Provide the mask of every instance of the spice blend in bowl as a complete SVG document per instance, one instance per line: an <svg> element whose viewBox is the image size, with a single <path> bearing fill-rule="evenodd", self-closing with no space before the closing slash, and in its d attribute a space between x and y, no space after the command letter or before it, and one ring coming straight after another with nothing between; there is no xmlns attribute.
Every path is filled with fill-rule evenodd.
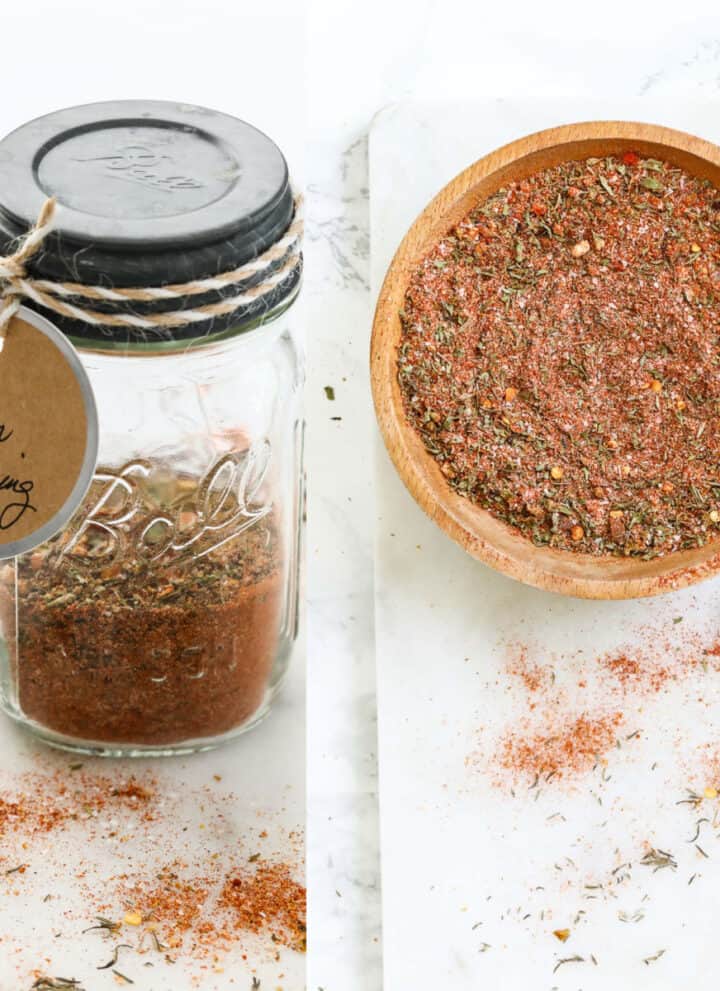
<svg viewBox="0 0 720 991"><path fill-rule="evenodd" d="M594 554L638 555L647 558L702 544L717 536L720 519L720 351L718 343L720 256L720 190L674 165L628 151L620 155L566 162L505 186L469 214L426 257L407 288L398 371L407 414L451 486L539 544Z"/></svg>
<svg viewBox="0 0 720 991"><path fill-rule="evenodd" d="M379 420L393 458L414 495L438 522L476 556L530 583L574 594L609 597L650 594L713 574L720 554L720 350L718 343L720 256L720 174L717 149L698 139L649 125L609 124L570 125L521 140L477 163L442 191L411 229L393 262L378 303L373 341L373 383Z"/></svg>

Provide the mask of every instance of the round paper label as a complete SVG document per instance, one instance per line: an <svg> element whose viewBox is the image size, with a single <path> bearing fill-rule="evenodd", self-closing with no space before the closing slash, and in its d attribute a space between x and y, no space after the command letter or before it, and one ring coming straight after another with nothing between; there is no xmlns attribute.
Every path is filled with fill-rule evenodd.
<svg viewBox="0 0 720 991"><path fill-rule="evenodd" d="M85 496L95 469L98 447L98 418L91 385L76 351L59 329L48 320L22 306L8 326L0 356L0 558L7 558L28 551L57 533L69 520Z"/></svg>

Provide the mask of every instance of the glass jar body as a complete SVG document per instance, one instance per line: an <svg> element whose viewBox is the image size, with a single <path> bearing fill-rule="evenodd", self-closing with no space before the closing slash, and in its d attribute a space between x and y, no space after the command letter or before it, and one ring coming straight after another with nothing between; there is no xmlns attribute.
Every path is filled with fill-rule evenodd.
<svg viewBox="0 0 720 991"><path fill-rule="evenodd" d="M100 438L98 466L89 493L68 526L53 539L1 568L0 577L2 707L15 719L57 745L88 752L118 755L186 752L208 748L251 727L267 712L287 668L297 627L300 514L302 476L301 359L289 328L289 310L271 322L209 345L180 352L81 352L98 405Z"/></svg>

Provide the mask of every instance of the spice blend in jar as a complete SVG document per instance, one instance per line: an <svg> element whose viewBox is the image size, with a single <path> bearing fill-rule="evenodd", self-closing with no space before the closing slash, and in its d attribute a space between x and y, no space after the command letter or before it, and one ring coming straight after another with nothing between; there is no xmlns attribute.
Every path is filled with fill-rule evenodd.
<svg viewBox="0 0 720 991"><path fill-rule="evenodd" d="M31 122L0 141L0 253L32 225L45 196L55 196L55 225L26 264L28 283L38 289L30 304L50 318L76 346L94 392L99 428L98 468L84 502L60 534L0 569L0 702L7 713L51 742L74 749L110 754L167 753L205 748L247 729L267 712L287 669L296 632L302 466L301 361L289 322L290 308L299 291L302 268L300 203L281 152L269 138L242 121L203 108L159 102L132 101L71 108Z"/></svg>
<svg viewBox="0 0 720 991"><path fill-rule="evenodd" d="M397 371L406 414L451 487L536 544L585 554L654 557L702 545L720 535L720 354L717 331L720 303L716 298L720 261L720 192L711 184L670 163L626 151L616 156L565 162L506 185L475 208L423 259L409 282L404 303Z"/></svg>
<svg viewBox="0 0 720 991"><path fill-rule="evenodd" d="M127 467L124 478L133 480L132 499L121 487L96 481L89 495L92 517L36 551L19 559L17 572L19 608L16 671L20 707L29 718L50 729L75 736L121 743L163 744L227 732L252 717L262 703L275 656L282 609L283 578L279 529L271 514L246 512L226 486L205 486L203 507L196 502L203 485L190 478L177 478L137 465ZM233 533L240 519L254 524L238 535ZM4 589L5 613L11 606L10 590ZM113 522L132 511L129 525ZM202 520L212 518L212 529L202 529ZM13 569L6 565L6 579L14 581Z"/></svg>

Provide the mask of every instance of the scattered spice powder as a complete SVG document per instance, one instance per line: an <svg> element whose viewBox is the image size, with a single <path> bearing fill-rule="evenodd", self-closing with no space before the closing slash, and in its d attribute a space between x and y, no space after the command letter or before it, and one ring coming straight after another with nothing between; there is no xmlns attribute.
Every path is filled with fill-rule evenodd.
<svg viewBox="0 0 720 991"><path fill-rule="evenodd" d="M220 900L235 911L236 925L242 929L257 932L268 927L273 940L303 952L306 947L306 921L305 888L294 880L286 864L263 864L257 866L256 870L239 872L227 881Z"/></svg>
<svg viewBox="0 0 720 991"><path fill-rule="evenodd" d="M243 934L265 934L274 946L284 946L294 951L304 952L306 947L306 891L304 886L295 880L290 865L283 862L266 862L250 873L246 867L227 870L215 860L208 859L189 871L188 865L175 862L163 868L151 877L127 875L109 879L108 885L113 901L102 901L102 912L117 912L118 905L131 904L133 908L120 915L123 924L140 929L140 945L144 945L150 935L154 945L168 951L172 960L188 955L203 959L227 953Z"/></svg>
<svg viewBox="0 0 720 991"><path fill-rule="evenodd" d="M621 156L565 162L505 186L476 207L426 256L410 280L404 303L398 373L406 414L452 487L537 544L586 554L655 557L715 540L720 518L720 357L717 344L720 265L720 193L709 183L672 164L627 152Z"/></svg>
<svg viewBox="0 0 720 991"><path fill-rule="evenodd" d="M640 654L632 656L622 650L621 652L600 658L600 663L604 665L607 670L623 687L633 686L651 693L656 693L660 691L668 680L673 679L674 675L669 666L662 666L653 661L649 661Z"/></svg>
<svg viewBox="0 0 720 991"><path fill-rule="evenodd" d="M655 696L673 684L711 671L720 672L720 649L716 638L681 629L677 617L663 626L637 629L634 645L587 657L580 651L563 656L553 654L552 661L544 660L541 646L518 641L505 643L505 673L520 682L524 690L521 712L503 735L491 760L494 782L499 785L528 776L534 778L541 775L559 779L580 776L595 766L596 760L616 745L614 728L627 720L628 707L641 700ZM720 758L714 758L714 750L707 747L701 758L687 774L698 788L720 784ZM556 670L562 670L568 661L580 676L573 680L575 700L571 706L564 680L556 681ZM578 706L586 709L582 716L576 717ZM612 714L607 714L607 705L613 705Z"/></svg>
<svg viewBox="0 0 720 991"><path fill-rule="evenodd" d="M554 674L552 668L545 664L530 662L528 655L528 647L524 644L513 644L510 648L507 665L508 673L521 679L524 686L529 693L539 693L550 688L554 681Z"/></svg>
<svg viewBox="0 0 720 991"><path fill-rule="evenodd" d="M202 958L228 952L243 933L264 934L276 946L284 946L294 951L304 952L306 947L306 888L294 879L292 866L283 862L264 862L251 871L244 867L228 870L209 858L190 872L185 864L172 863L150 878L126 875L110 880L114 908L123 903L136 906L125 913L123 920L127 925L143 927L139 938L143 944L148 934L175 959L188 954ZM103 901L103 911L111 912L111 904ZM219 889L219 896L213 895L213 889Z"/></svg>
<svg viewBox="0 0 720 991"><path fill-rule="evenodd" d="M83 521L94 505L92 524L70 529L40 549L17 560L17 650L14 637L15 571L7 565L0 575L0 613L17 679L18 705L24 716L62 735L83 741L160 746L219 736L249 721L263 703L278 648L283 586L278 528L272 514L239 525L240 508L224 477L217 472L204 488L205 514L198 508L200 482L157 472L133 477L131 505L127 487L116 485L102 504L105 482L95 481L78 518ZM178 550L168 545L168 519L176 521L177 532L190 543ZM129 514L134 522L121 529L116 521ZM220 479L225 486L220 493L211 492Z"/></svg>
<svg viewBox="0 0 720 991"><path fill-rule="evenodd" d="M714 721L720 666L717 636L709 624L659 609L656 620L633 627L628 645L600 653L590 636L572 638L571 647L551 649L540 641L502 641L505 663L485 688L498 694L498 710L509 712L503 727L490 720L481 733L491 744L468 758L468 766L482 767L487 783L510 794L489 840L497 845L518 837L534 837L528 872L515 879L513 891L492 906L491 898L479 900L484 917L474 925L511 953L518 944L506 931L510 922L548 947L580 938L584 954L545 960L548 970L573 963L605 967L621 959L614 944L605 938L606 923L615 916L622 927L638 927L635 947L623 936L625 948L649 965L661 959L666 949L647 957L646 929L657 921L658 903L674 904L690 918L686 891L695 902L716 879L720 820L720 755ZM507 887L505 860L499 858L494 886ZM647 705L662 693L659 706ZM592 938L597 955L587 952ZM622 759L613 767L615 750Z"/></svg>
<svg viewBox="0 0 720 991"><path fill-rule="evenodd" d="M615 712L602 716L581 715L554 732L539 731L528 737L511 734L504 739L498 757L500 765L517 777L557 776L562 777L568 774L579 774L592 768L600 757L615 745L618 727L622 721L622 713Z"/></svg>
<svg viewBox="0 0 720 991"><path fill-rule="evenodd" d="M117 910L117 904L126 904L134 906L124 914L124 924L145 927L143 931L155 935L164 948L173 951L183 948L184 935L190 931L194 945L213 948L218 946L223 935L218 921L210 910L208 917L204 919L210 887L215 880L216 866L211 864L198 876L180 876L181 865L174 863L159 870L152 878L129 876L119 878L113 896L113 907ZM105 911L112 910L109 904Z"/></svg>
<svg viewBox="0 0 720 991"><path fill-rule="evenodd" d="M154 819L154 779L150 778L143 786L133 778L119 784L109 777L74 773L70 781L60 771L52 775L26 774L20 779L22 787L0 797L0 837L23 835L28 838L51 832L72 822L97 816L104 811L114 812L121 808L136 810L144 821L149 822Z"/></svg>
<svg viewBox="0 0 720 991"><path fill-rule="evenodd" d="M250 856L246 843L236 840L228 847L227 796L218 795L214 786L197 791L188 807L188 792L167 791L152 775L114 778L59 761L49 761L52 771L17 773L0 794L0 874L26 885L35 883L38 857L45 866L55 857L58 883L62 877L64 895L55 908L65 922L63 933L72 939L101 940L97 969L119 971L138 984L139 967L184 961L190 975L222 971L222 958L280 961L279 947L301 952L305 950L305 887L295 878L302 838L298 832L283 835L283 849ZM189 839L184 810L202 805L206 819L201 827L217 846L215 853ZM47 833L66 830L74 847L71 855L64 846L48 842ZM252 851L269 839L268 830L253 830ZM126 864L126 870L107 875L108 849L112 850L111 864ZM163 853L181 851L188 857L162 862ZM0 894L17 896L20 892L3 885ZM70 898L80 903L81 910L67 911ZM0 937L6 952L12 944L5 935ZM42 900L53 906L52 891ZM17 897L13 897L13 912L17 912ZM137 853L145 849L148 859Z"/></svg>
<svg viewBox="0 0 720 991"><path fill-rule="evenodd" d="M158 884L142 898L142 918L164 922L177 930L186 930L192 927L202 912L208 893L206 887L182 879L171 869L158 874Z"/></svg>
<svg viewBox="0 0 720 991"><path fill-rule="evenodd" d="M720 747L714 740L699 749L697 756L688 772L688 778L691 783L704 794L707 799L717 797L717 791L720 787Z"/></svg>

